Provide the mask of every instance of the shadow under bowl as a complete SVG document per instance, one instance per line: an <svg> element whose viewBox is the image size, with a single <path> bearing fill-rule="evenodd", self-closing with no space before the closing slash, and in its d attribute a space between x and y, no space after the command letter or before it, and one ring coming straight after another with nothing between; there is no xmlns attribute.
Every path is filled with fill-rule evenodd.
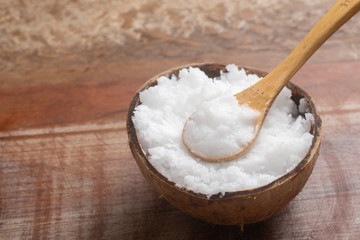
<svg viewBox="0 0 360 240"><path fill-rule="evenodd" d="M279 178L268 184L257 188L247 190L228 192L223 195L219 194L213 195L209 198L203 194L194 192L190 190L176 186L174 182L169 181L167 177L158 172L149 161L138 139L132 118L134 114L134 109L140 104L139 92L157 84L157 79L161 76L166 76L174 74L178 74L180 69L188 67L198 67L212 78L219 76L221 71L226 72L225 65L217 64L192 64L171 69L149 79L138 91L132 101L129 110L127 121L127 128L130 148L135 159L143 175L154 189L170 203L187 214L213 224L224 225L242 225L262 221L270 217L285 207L301 190L310 176L319 154L321 139L321 120L316 109L314 102L306 92L294 84L288 82L287 87L292 91L292 99L298 106L300 99L305 98L310 113L315 117L311 127L310 133L314 136L309 150L305 156L294 169ZM249 68L244 68L248 74L255 74L263 78L267 73L261 71Z"/></svg>

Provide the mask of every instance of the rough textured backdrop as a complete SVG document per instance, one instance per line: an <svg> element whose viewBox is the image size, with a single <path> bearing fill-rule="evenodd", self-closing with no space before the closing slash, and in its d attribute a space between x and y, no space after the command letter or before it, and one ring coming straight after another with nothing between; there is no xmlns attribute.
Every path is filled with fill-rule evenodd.
<svg viewBox="0 0 360 240"><path fill-rule="evenodd" d="M71 66L77 54L76 61L82 61L85 65L96 60L103 61L127 61L177 59L181 62L202 61L213 61L234 62L257 67L272 67L277 65L301 39L319 18L331 7L335 0L210 0L199 1L187 0L182 1L170 0L134 0L130 1L118 0L80 0L74 1L0 0L0 72L11 73L15 71L33 71L40 68L54 68L60 65ZM316 62L360 59L360 18L355 18L348 23L325 44L312 60ZM336 48L340 45L347 51L337 52ZM213 58L223 52L224 59ZM182 45L181 49L177 48L179 41ZM246 53L247 59L240 57ZM264 58L258 57L264 54Z"/></svg>

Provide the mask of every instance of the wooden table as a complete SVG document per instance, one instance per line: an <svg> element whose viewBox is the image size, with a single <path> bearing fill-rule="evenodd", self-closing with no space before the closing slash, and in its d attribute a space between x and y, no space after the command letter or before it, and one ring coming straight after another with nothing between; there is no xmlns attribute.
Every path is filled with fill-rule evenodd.
<svg viewBox="0 0 360 240"><path fill-rule="evenodd" d="M330 4L325 0L304 4L300 1L286 2L264 11L265 15L274 18L273 24L282 22L282 18L289 17L288 25L292 26L300 21L303 25L295 28L289 27L283 31L270 29L271 23L259 18L251 18L249 5L241 6L234 4L234 8L242 13L238 15L230 11L231 5L225 2L222 8L215 0L202 7L203 14L195 2L194 11L186 13L191 16L200 16L195 30L187 35L177 34L175 27L167 32L156 25L162 23L149 17L154 23L146 28L135 30L142 36L118 45L112 38L99 43L92 35L88 44L72 45L57 45L52 41L47 41L48 47L41 46L37 49L30 37L28 48L14 47L4 34L0 42L9 42L8 49L0 48L0 239L282 239L360 239L360 137L360 35L355 33L353 28L360 25L359 15L331 39L294 78L293 82L305 89L316 101L323 123L323 138L321 152L312 175L302 191L285 209L266 221L245 226L243 233L238 226L213 226L184 214L170 205L153 191L142 176L129 150L125 122L129 104L136 90L150 77L168 68L184 63L205 61L246 65L269 71L280 62L303 35ZM158 10L153 0L144 4L139 2L140 9L119 14L126 20L140 13L145 15ZM241 24L243 19L252 29L233 28L224 19ZM173 8L169 2L159 8L165 11ZM299 20L299 11L307 13L308 18ZM54 10L53 17L61 11L62 7ZM38 3L30 1L33 7L42 7ZM286 14L278 14L281 8L287 10ZM208 23L219 24L220 30ZM98 6L101 13L104 9L100 2ZM9 3L12 10L20 8ZM91 16L84 10L84 17ZM212 16L211 21L203 16ZM281 40L285 36L292 40Z"/></svg>

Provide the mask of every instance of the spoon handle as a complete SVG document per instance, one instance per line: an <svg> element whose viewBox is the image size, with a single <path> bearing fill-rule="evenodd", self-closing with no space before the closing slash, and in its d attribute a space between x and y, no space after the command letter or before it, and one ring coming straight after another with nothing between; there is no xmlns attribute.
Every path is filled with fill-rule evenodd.
<svg viewBox="0 0 360 240"><path fill-rule="evenodd" d="M290 54L281 64L265 77L270 81L260 81L258 87L262 89L272 89L275 94L277 95L283 87L291 78L304 64L323 43L346 22L360 10L360 0L339 0L318 22Z"/></svg>

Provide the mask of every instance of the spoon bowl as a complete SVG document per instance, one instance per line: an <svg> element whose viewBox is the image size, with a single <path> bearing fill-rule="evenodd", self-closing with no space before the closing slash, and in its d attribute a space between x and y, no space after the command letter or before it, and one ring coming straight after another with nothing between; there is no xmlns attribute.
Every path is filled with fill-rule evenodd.
<svg viewBox="0 0 360 240"><path fill-rule="evenodd" d="M206 195L183 188L178 187L175 182L170 181L167 177L158 172L148 159L148 153L144 151L139 141L135 127L132 118L135 108L141 103L139 97L139 92L157 84L157 79L161 76L178 75L180 69L192 66L199 68L212 78L220 76L220 71L226 72L225 65L217 64L191 64L174 68L155 76L147 81L138 91L132 101L129 110L127 121L127 128L130 148L135 159L142 173L151 186L163 197L170 203L182 211L192 216L213 224L226 225L242 225L262 221L270 217L283 208L297 195L305 184L312 171L319 153L321 138L321 121L312 98L303 90L297 86L289 82L286 86L291 90L293 96L292 99L298 105L301 98L305 99L310 112L314 117L310 132L314 136L310 147L307 154L294 169L270 183L261 187L247 190L231 192L226 192L224 196L220 194L212 195L209 199ZM244 68L248 74L255 74L263 78L267 73L261 71L249 68Z"/></svg>
<svg viewBox="0 0 360 240"><path fill-rule="evenodd" d="M304 38L288 56L272 71L260 81L235 95L237 100L240 105L245 106L259 113L259 117L253 123L243 129L252 129L248 133L252 135L251 139L243 146L238 149L237 152L227 152L213 156L207 152L202 152L201 148L197 148L198 143L193 141L191 135L193 129L189 126L194 126L192 117L196 112L187 120L184 126L182 139L185 146L192 154L207 161L227 161L239 156L249 149L254 142L262 126L268 112L274 100L286 84L292 77L328 38L353 16L360 11L360 0L339 0L333 6L316 24ZM207 142L215 140L203 133L201 135ZM230 135L231 133L226 133Z"/></svg>

